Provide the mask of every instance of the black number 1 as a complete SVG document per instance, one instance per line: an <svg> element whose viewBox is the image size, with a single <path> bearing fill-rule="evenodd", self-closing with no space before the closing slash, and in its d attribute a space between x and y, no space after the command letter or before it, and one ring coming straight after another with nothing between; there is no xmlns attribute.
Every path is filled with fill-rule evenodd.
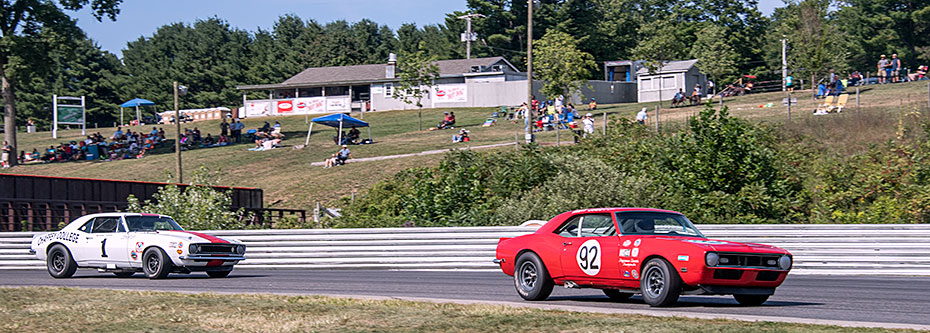
<svg viewBox="0 0 930 333"><path fill-rule="evenodd" d="M101 257L108 257L106 253L105 246L107 240L105 237L101 242Z"/></svg>

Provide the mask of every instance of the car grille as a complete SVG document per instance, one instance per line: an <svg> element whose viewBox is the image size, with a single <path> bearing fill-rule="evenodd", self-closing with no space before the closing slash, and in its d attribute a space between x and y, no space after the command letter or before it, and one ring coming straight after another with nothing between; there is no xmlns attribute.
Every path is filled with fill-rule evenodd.
<svg viewBox="0 0 930 333"><path fill-rule="evenodd" d="M720 253L719 267L757 268L772 269L778 269L778 263L779 255L766 255L744 254Z"/></svg>
<svg viewBox="0 0 930 333"><path fill-rule="evenodd" d="M756 278L757 281L775 281L779 278L782 273L781 272L773 271L759 271Z"/></svg>
<svg viewBox="0 0 930 333"><path fill-rule="evenodd" d="M714 270L713 279L735 280L739 280L742 276L743 270L722 269Z"/></svg>
<svg viewBox="0 0 930 333"><path fill-rule="evenodd" d="M199 245L199 252L197 253L204 254L232 254L236 253L235 250L235 245L226 245L208 244Z"/></svg>

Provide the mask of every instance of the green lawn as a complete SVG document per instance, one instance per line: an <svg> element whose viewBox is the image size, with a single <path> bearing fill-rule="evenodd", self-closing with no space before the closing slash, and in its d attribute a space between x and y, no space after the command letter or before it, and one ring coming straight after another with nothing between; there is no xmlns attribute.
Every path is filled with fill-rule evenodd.
<svg viewBox="0 0 930 333"><path fill-rule="evenodd" d="M751 322L724 320L706 320L672 317L572 312L476 304L466 305L387 300L367 300L313 296L186 294L165 292L97 290L66 288L0 288L0 331L17 332L137 331L152 332L224 332L237 331L260 332L354 332L367 331L400 332L567 332L855 332L884 332L889 330L767 322Z"/></svg>
<svg viewBox="0 0 930 333"><path fill-rule="evenodd" d="M316 202L330 203L341 197L362 191L372 184L405 168L435 165L443 155L436 155L358 163L332 169L311 167L309 163L322 161L338 148L331 140L336 130L315 124L309 146L301 151L290 148L304 143L307 127L304 116L245 119L246 128L259 128L264 120L281 122L286 135L285 148L262 152L247 151L251 144L185 151L183 163L187 174L202 164L214 170L222 168L224 185L258 187L265 190L265 202L279 208L309 208ZM514 142L516 135L522 141L523 125L504 121L490 127L480 127L495 108L460 108L456 109L423 109L422 114L423 128L433 127L441 119L443 111L454 111L457 117L457 127L470 129L472 141L467 144L450 142L455 130L431 131L417 131L418 110L372 112L364 114L364 120L372 124L371 132L376 144L350 147L356 158L421 152L431 150ZM861 113L872 115L871 120L840 121L844 119L856 119L855 98L851 97L847 111L842 115L814 116L810 114L819 101L812 101L808 92L795 92L800 104L793 108L792 123L787 127L841 146L853 139L858 147L895 137L896 110L926 109L927 82L864 87L861 96ZM27 165L1 171L10 173L148 181L168 181L167 172L174 172L175 158L169 147L161 154L155 154L142 159L107 162L76 162ZM733 115L753 120L783 122L787 118L786 108L780 104L784 94L779 92L748 95L724 100ZM81 138L79 130L59 131L60 139L52 139L50 132L18 134L19 149L41 148ZM652 121L655 103L632 103L628 104L602 105L596 112L598 132L603 124L602 116L632 118L641 107L648 107ZM671 124L679 127L684 119L699 112L700 107L661 109L659 118L662 129ZM182 124L188 128L197 127L205 134L219 134L219 120ZM556 144L557 132L538 133L538 140L544 144ZM562 131L557 134L562 144L571 140L569 132ZM100 132L105 136L111 136L115 128L89 129ZM174 127L165 126L169 140L174 138ZM773 102L776 107L764 108L757 106ZM152 126L131 128L150 132ZM362 136L367 138L367 131L362 128ZM579 111L584 115L586 106L582 106Z"/></svg>

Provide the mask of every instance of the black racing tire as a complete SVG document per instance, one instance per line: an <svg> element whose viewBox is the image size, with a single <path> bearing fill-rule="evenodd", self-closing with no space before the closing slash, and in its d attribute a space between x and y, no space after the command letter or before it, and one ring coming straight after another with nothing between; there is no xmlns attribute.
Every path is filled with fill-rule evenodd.
<svg viewBox="0 0 930 333"><path fill-rule="evenodd" d="M554 283L541 259L534 253L528 252L519 256L515 263L514 279L515 287L518 293L523 299L533 301L539 301L547 299L554 287Z"/></svg>
<svg viewBox="0 0 930 333"><path fill-rule="evenodd" d="M159 248L153 247L144 251L142 258L143 270L145 276L151 279L162 279L168 276L172 268L171 259Z"/></svg>
<svg viewBox="0 0 930 333"><path fill-rule="evenodd" d="M672 305L676 303L680 295L682 282L680 277L677 273L672 265L662 258L654 258L649 261L643 266L641 274L641 286L642 297L645 302L651 306L656 307L663 307Z"/></svg>
<svg viewBox="0 0 930 333"><path fill-rule="evenodd" d="M224 278L228 276L231 272L233 270L228 270L226 271L208 271L206 272L209 277L214 278Z"/></svg>
<svg viewBox="0 0 930 333"><path fill-rule="evenodd" d="M48 251L47 262L47 269L50 275L55 278L69 278L76 272L77 266L76 262L73 259L69 250L64 246L60 244L56 244Z"/></svg>
<svg viewBox="0 0 930 333"><path fill-rule="evenodd" d="M733 296L738 303L744 306L757 306L761 305L766 302L770 295L747 295L735 294Z"/></svg>
<svg viewBox="0 0 930 333"><path fill-rule="evenodd" d="M602 289L602 290L606 296L612 300L617 301L621 301L629 299L633 294L631 293L627 293L614 289Z"/></svg>
<svg viewBox="0 0 930 333"><path fill-rule="evenodd" d="M118 277L123 278L133 277L132 276L136 273L134 272L114 272L112 273Z"/></svg>

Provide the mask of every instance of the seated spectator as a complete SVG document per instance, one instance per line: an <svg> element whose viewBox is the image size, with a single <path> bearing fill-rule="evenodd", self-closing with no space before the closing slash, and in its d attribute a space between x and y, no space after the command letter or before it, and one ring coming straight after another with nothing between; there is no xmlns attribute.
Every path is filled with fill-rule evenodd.
<svg viewBox="0 0 930 333"><path fill-rule="evenodd" d="M913 73L908 74L908 77L909 81L915 81L927 79L926 74L927 76L928 66L924 65L922 66L918 66L917 70Z"/></svg>
<svg viewBox="0 0 930 333"><path fill-rule="evenodd" d="M863 77L859 71L854 71L848 75L848 82L849 86L857 86Z"/></svg>
<svg viewBox="0 0 930 333"><path fill-rule="evenodd" d="M437 129L444 129L451 128L454 126L455 122L455 118L453 113L448 112L444 112L445 118L437 125Z"/></svg>
<svg viewBox="0 0 930 333"><path fill-rule="evenodd" d="M114 133L111 137L112 140L120 140L124 135L124 134L119 126Z"/></svg>
<svg viewBox="0 0 930 333"><path fill-rule="evenodd" d="M597 103L594 98L592 98L589 104L589 110L596 110L597 106Z"/></svg>
<svg viewBox="0 0 930 333"><path fill-rule="evenodd" d="M672 100L672 104L675 105L681 104L684 100L683 90L680 88L678 92L674 95Z"/></svg>
<svg viewBox="0 0 930 333"><path fill-rule="evenodd" d="M274 123L273 128L272 132L275 133L280 133L281 131L282 126L281 125L278 121L275 121L275 125Z"/></svg>
<svg viewBox="0 0 930 333"><path fill-rule="evenodd" d="M360 136L360 131L354 126L352 126L346 137L349 139L349 143L353 144L357 144Z"/></svg>
<svg viewBox="0 0 930 333"><path fill-rule="evenodd" d="M338 152L336 157L337 159L336 163L339 165L345 164L348 159L352 158L351 153L351 151L349 150L347 145L342 145L342 149Z"/></svg>
<svg viewBox="0 0 930 333"><path fill-rule="evenodd" d="M453 143L464 142L469 142L470 140L469 135L469 131L465 129L461 129L458 135L453 135L452 141L453 139Z"/></svg>
<svg viewBox="0 0 930 333"><path fill-rule="evenodd" d="M208 133L207 137L203 139L203 145L208 146L210 146L216 143L214 138L213 138L211 134Z"/></svg>
<svg viewBox="0 0 930 333"><path fill-rule="evenodd" d="M263 126L258 130L259 132L270 133L271 131L271 125L266 121L265 121Z"/></svg>
<svg viewBox="0 0 930 333"><path fill-rule="evenodd" d="M333 153L330 158L327 158L324 162L324 168L330 168L336 165L337 161L337 154Z"/></svg>

